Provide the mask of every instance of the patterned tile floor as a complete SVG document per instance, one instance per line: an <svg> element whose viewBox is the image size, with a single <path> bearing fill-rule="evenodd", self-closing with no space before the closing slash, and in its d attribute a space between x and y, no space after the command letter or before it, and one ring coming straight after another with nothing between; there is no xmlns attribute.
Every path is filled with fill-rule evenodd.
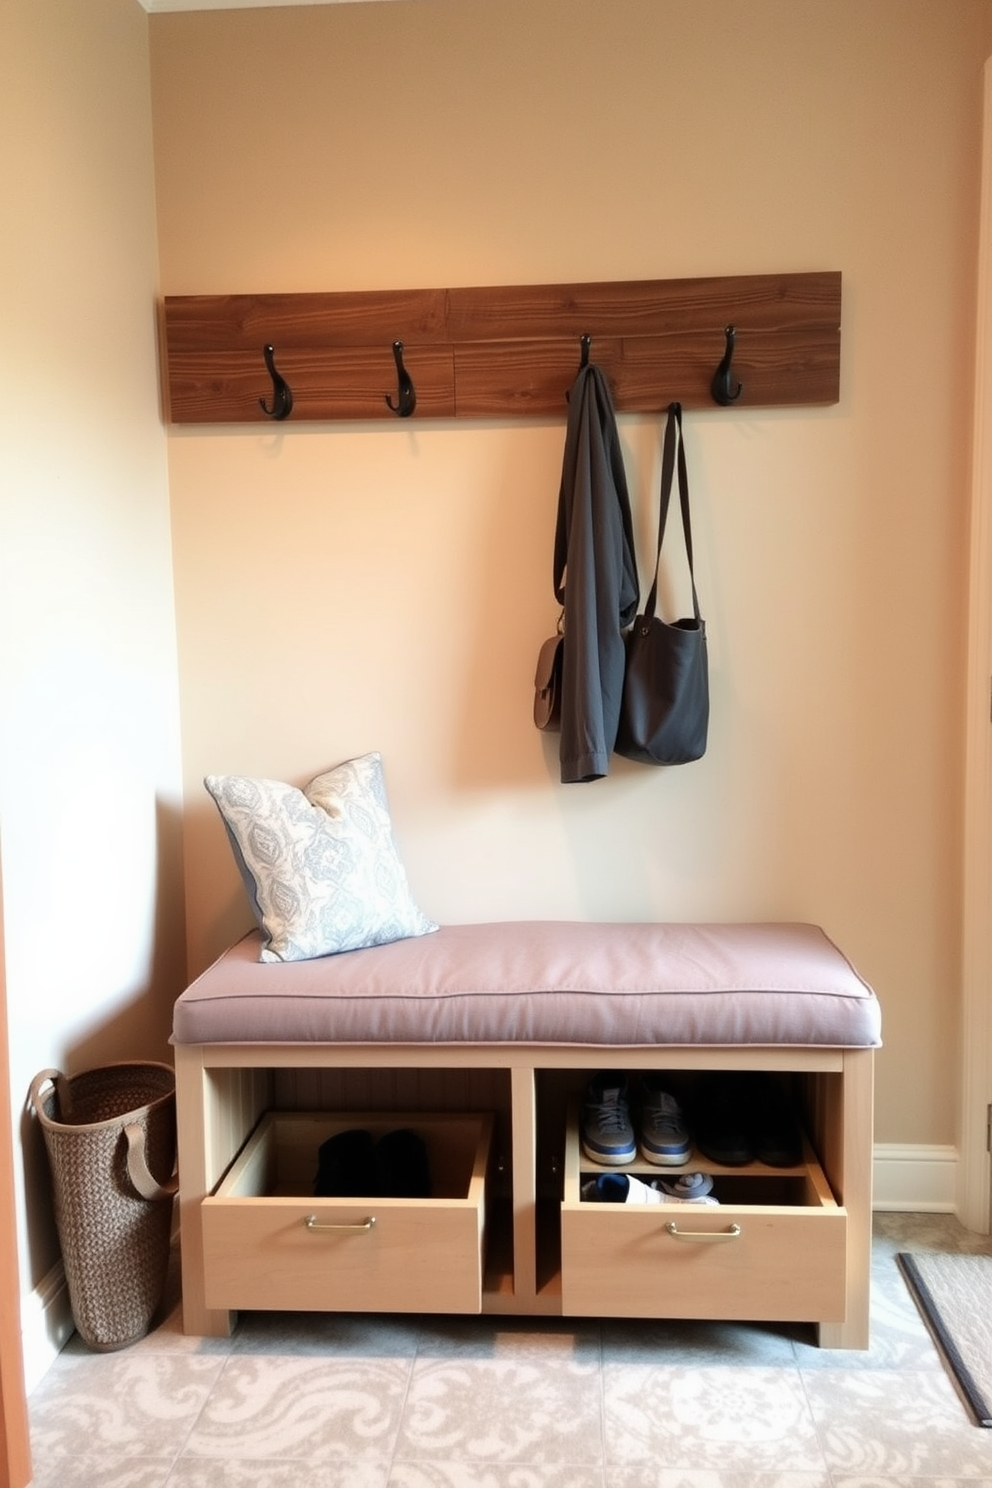
<svg viewBox="0 0 992 1488"><path fill-rule="evenodd" d="M946 1488L992 1486L992 1433L970 1423L893 1262L898 1249L986 1251L992 1246L947 1216L877 1215L873 1253L873 1347L865 1354L817 1350L806 1328L692 1323L246 1315L230 1341L184 1338L176 1309L143 1342L121 1353L95 1355L73 1339L30 1398L36 1488Z"/></svg>

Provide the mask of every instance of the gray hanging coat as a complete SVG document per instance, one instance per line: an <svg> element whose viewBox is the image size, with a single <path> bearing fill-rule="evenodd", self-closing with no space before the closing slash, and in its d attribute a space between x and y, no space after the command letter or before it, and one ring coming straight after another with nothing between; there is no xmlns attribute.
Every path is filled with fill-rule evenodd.
<svg viewBox="0 0 992 1488"><path fill-rule="evenodd" d="M639 595L630 506L614 410L606 378L597 366L590 364L581 369L571 390L557 519L554 560L555 594L565 611L561 699L560 763L562 783L584 782L605 776L616 739L624 672L624 630L636 617Z"/></svg>

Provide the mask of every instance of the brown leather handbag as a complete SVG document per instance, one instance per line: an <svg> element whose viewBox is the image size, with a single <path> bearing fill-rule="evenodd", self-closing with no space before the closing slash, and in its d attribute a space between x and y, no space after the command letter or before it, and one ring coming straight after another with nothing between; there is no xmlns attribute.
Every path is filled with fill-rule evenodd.
<svg viewBox="0 0 992 1488"><path fill-rule="evenodd" d="M562 616L557 633L545 641L540 648L535 676L534 721L538 729L552 732L560 730L562 665L564 638Z"/></svg>

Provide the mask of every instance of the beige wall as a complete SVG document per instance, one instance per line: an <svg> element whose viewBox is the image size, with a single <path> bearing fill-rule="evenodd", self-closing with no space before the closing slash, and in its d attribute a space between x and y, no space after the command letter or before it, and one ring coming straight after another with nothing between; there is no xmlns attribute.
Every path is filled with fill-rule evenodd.
<svg viewBox="0 0 992 1488"><path fill-rule="evenodd" d="M883 1142L953 1142L957 1068L966 550L981 92L990 8L967 0L750 0L736 5L584 0L421 1L152 17L152 71L162 290L179 293L447 285L840 269L844 277L842 398L832 409L707 411L687 419L700 590L710 629L713 702L710 751L700 764L662 772L618 761L604 782L561 788L553 748L529 722L534 656L554 619L549 567L563 423L429 424L172 430L169 451L182 695L190 968L196 970L248 921L242 893L201 778L207 771L261 773L300 782L338 760L373 747L383 752L398 838L420 903L436 917L799 918L821 922L876 985L884 1005L886 1046L879 1060L877 1137ZM643 553L650 547L660 429L655 421L625 418L621 424Z"/></svg>
<svg viewBox="0 0 992 1488"><path fill-rule="evenodd" d="M39 1132L29 1127L23 1110L31 1077L47 1065L74 1071L117 1058L169 1058L170 1012L183 972L178 701L165 438L158 415L154 303L157 279L147 17L132 0L33 0L0 8L0 115L3 230L0 236L0 773L8 1014L22 1284L32 1290L59 1256L47 1200L48 1174Z"/></svg>

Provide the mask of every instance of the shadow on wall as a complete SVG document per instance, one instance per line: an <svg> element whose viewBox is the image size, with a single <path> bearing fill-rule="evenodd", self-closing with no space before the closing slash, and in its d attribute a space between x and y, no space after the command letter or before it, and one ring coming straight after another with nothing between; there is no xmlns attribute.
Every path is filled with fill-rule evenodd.
<svg viewBox="0 0 992 1488"><path fill-rule="evenodd" d="M181 812L176 806L156 801L156 853L154 903L147 969L140 985L123 992L112 1013L95 1019L83 1034L69 1043L61 1043L58 1029L50 1030L51 1066L70 1076L111 1063L152 1060L172 1065L170 1041L173 1004L186 985L186 955ZM60 1258L52 1206L51 1177L42 1130L29 1102L29 1090L24 1090L19 1135L23 1166L26 1224L30 1238L31 1274L21 1279L25 1288L35 1288ZM107 927L94 927L95 941Z"/></svg>

